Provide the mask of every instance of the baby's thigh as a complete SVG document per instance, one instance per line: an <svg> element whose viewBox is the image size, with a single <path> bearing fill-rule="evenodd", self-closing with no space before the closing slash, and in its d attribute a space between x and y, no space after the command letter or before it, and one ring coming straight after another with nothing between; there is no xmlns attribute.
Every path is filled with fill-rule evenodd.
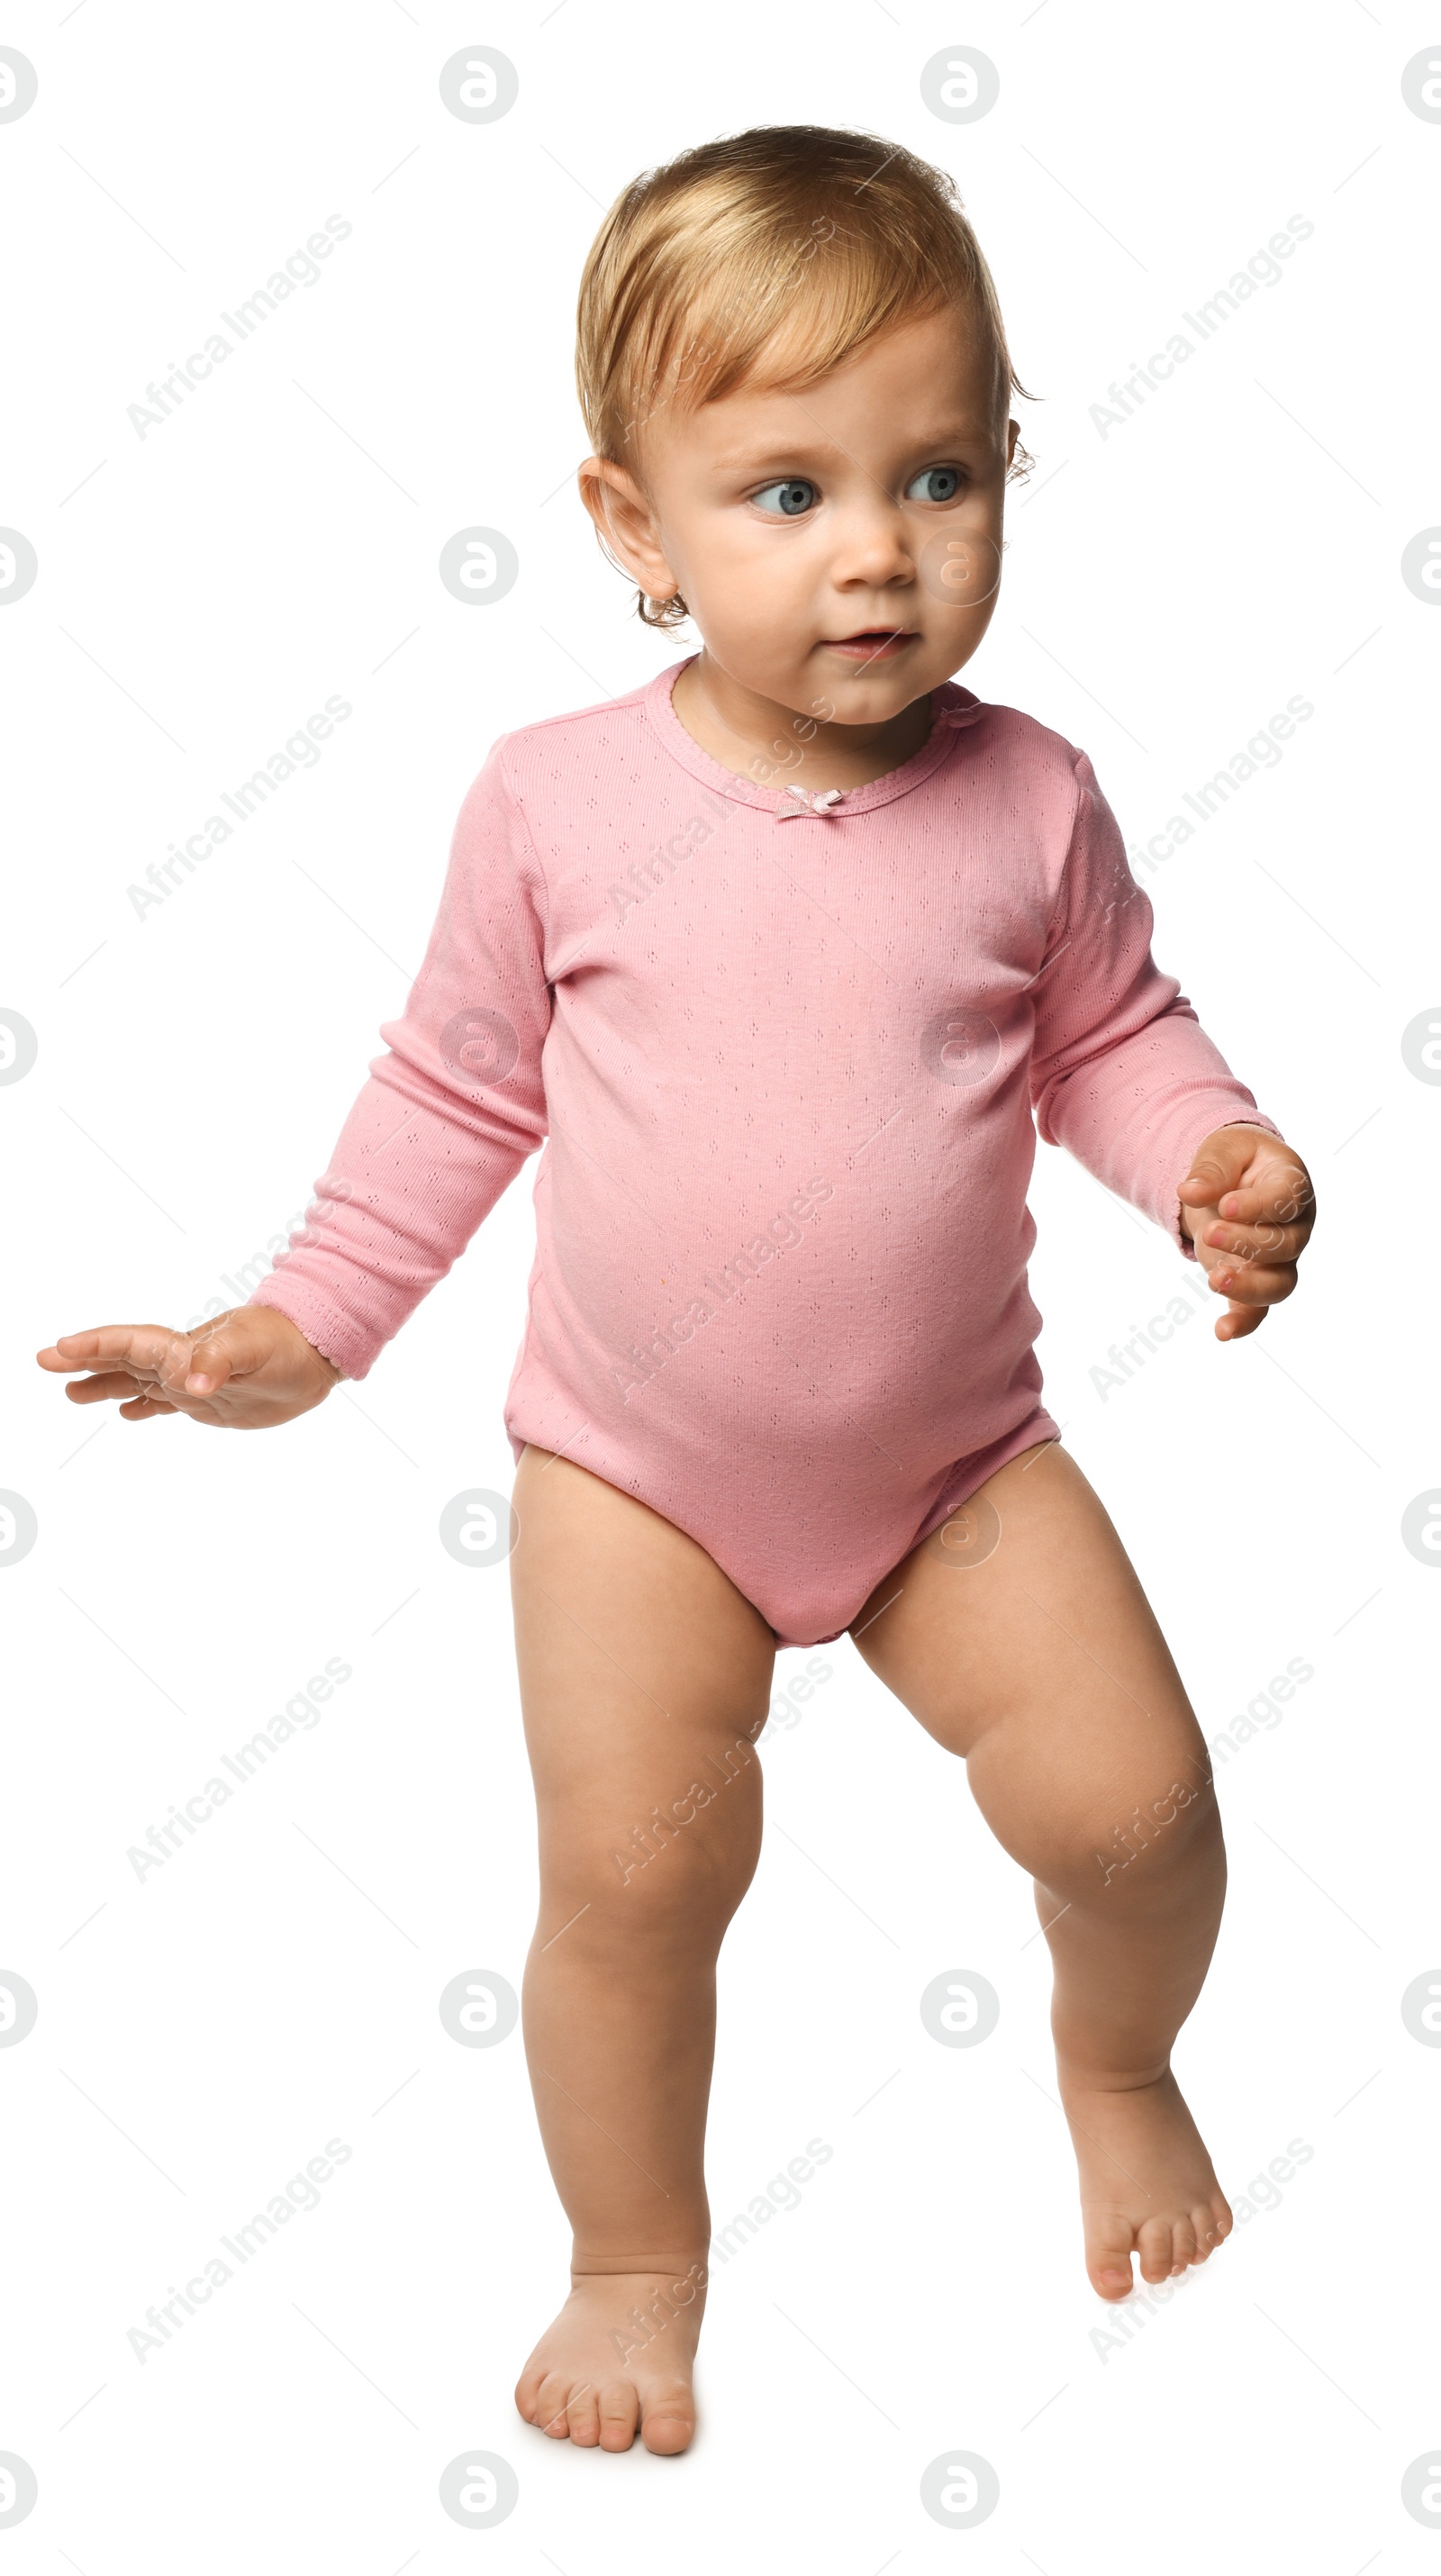
<svg viewBox="0 0 1441 2576"><path fill-rule="evenodd" d="M554 1454L530 1446L523 1454L513 1490L519 1532L510 1562L522 1707L545 1844L560 1835L603 1850L637 1824L654 1832L654 1816L699 1852L730 1836L723 1819L749 1817L759 1804L760 1764L748 1741L766 1715L774 1656L772 1630L702 1547L639 1500Z"/></svg>
<svg viewBox="0 0 1441 2576"><path fill-rule="evenodd" d="M971 1760L971 1779L984 1804L1005 1785L1015 1793L1107 1814L1186 1782L1198 1789L1210 1775L1205 1743L1162 1633L1110 1518L1075 1461L1054 1443L1008 1462L948 1524L913 1551L860 1613L854 1633L862 1656L940 1742Z"/></svg>

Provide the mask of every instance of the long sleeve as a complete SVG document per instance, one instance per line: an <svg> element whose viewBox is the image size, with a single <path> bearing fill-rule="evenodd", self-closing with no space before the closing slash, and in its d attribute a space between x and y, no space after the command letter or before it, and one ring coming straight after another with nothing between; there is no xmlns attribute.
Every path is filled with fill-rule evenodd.
<svg viewBox="0 0 1441 2576"><path fill-rule="evenodd" d="M503 1190L547 1133L540 1056L551 1018L544 961L545 891L522 815L506 786L501 741L492 750L457 817L443 895L423 962L400 1019L380 1026L388 1052L373 1059L303 1225L247 1302L279 1309L347 1376L360 1379L428 1290L445 1276Z"/></svg>
<svg viewBox="0 0 1441 2576"><path fill-rule="evenodd" d="M1120 830L1084 752L1075 754L1077 808L1057 906L1033 997L1036 1019L1030 1090L1039 1133L1046 1142L1063 1145L1104 1184L1166 1229L1186 1258L1196 1257L1179 1224L1176 1191L1197 1145L1216 1127L1241 1121L1281 1133L1231 1072L1173 977L1161 973L1150 954L1153 908L1129 870Z"/></svg>

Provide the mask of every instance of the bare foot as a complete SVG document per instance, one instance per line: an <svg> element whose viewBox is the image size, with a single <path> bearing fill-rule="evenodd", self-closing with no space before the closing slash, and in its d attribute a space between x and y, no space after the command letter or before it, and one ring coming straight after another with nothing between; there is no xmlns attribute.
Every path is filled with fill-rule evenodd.
<svg viewBox="0 0 1441 2576"><path fill-rule="evenodd" d="M1205 2146L1170 2071L1154 2080L1126 2090L1105 2089L1072 2073L1061 2076L1061 2093L1079 2166L1088 2276L1098 2294L1109 2301L1123 2299L1132 2291L1131 2253L1136 2250L1143 2280L1155 2284L1205 2260L1232 2230L1233 2219Z"/></svg>
<svg viewBox="0 0 1441 2576"><path fill-rule="evenodd" d="M517 2383L514 2399L523 2418L554 2438L618 2452L630 2448L638 2427L646 2448L661 2455L681 2452L691 2441L695 2427L692 2374L704 2298L705 2264L698 2261L682 2276L660 2273L593 2274L576 2278L568 2301L536 2346Z"/></svg>

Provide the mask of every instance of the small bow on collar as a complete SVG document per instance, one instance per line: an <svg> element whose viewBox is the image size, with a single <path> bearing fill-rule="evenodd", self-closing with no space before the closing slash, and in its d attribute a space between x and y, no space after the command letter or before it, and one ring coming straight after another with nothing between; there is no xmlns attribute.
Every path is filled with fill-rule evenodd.
<svg viewBox="0 0 1441 2576"><path fill-rule="evenodd" d="M803 814L828 817L847 791L833 789L810 793L792 783L783 791L800 800L796 805L777 809L775 820L795 819Z"/></svg>
<svg viewBox="0 0 1441 2576"><path fill-rule="evenodd" d="M833 789L809 793L795 784L788 784L784 791L797 800L793 805L778 807L775 817L778 822L803 815L831 817L848 791ZM951 701L933 712L932 732L961 729L979 721L985 711L984 704L968 692L959 694L959 702Z"/></svg>

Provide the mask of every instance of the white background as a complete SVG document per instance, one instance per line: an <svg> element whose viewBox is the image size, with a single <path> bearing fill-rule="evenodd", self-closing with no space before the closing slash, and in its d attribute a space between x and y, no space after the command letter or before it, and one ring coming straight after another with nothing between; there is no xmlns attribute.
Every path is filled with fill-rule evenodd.
<svg viewBox="0 0 1441 2576"><path fill-rule="evenodd" d="M35 1069L1 1093L11 1242L1 1482L34 1506L38 1543L2 1573L9 1630L2 1964L36 1989L36 2028L0 2057L7 2148L1 2445L35 2469L40 2501L0 2542L14 2570L628 2569L1043 2570L1433 2568L1441 2542L1402 2508L1402 2472L1441 2435L1433 2372L1437 2051L1407 2035L1399 1997L1440 1959L1427 1643L1438 1578L1401 1544L1402 1509L1441 1481L1432 1372L1436 1089L1405 1069L1399 1039L1441 985L1421 758L1441 623L1400 579L1403 545L1435 521L1434 125L1403 103L1402 66L1437 35L1432 12L1393 6L818 6L471 8L255 0L243 13L70 0L8 10L0 37L36 65L37 102L0 133L10 394L0 516L36 547L39 578L2 616L10 914L1 997L38 1031ZM999 283L1037 471L1013 497L1002 604L966 682L1087 748L1129 841L1143 841L1296 693L1315 715L1154 878L1157 956L1316 1174L1322 1219L1297 1301L1232 1350L1196 1320L1104 1402L1089 1372L1182 1282L1164 1238L1044 1147L1033 1188L1047 1399L1129 1545L1210 1737L1299 1657L1315 1674L1221 1772L1233 1882L1218 1957L1177 2061L1233 2199L1298 2137L1314 2154L1209 2266L1123 2342L1086 2283L1027 1884L980 1826L963 1777L841 1645L801 1724L767 1739L768 1847L725 1950L709 2177L719 2224L819 2136L830 2162L715 2278L702 2353L703 2432L682 2461L551 2446L513 2413L514 2374L563 2292L567 2239L539 2150L519 2043L458 2048L436 2013L447 1980L481 1966L518 1984L534 1908L534 1843L502 1570L463 1570L438 1544L442 1505L512 1473L501 1417L530 1260L529 1174L362 1385L266 1439L76 1411L30 1356L62 1330L195 1314L300 1211L426 942L456 809L497 733L631 688L696 644L644 631L575 497L574 292L600 215L634 173L711 134L794 120L863 125L952 169ZM142 1885L125 1855L330 1657L353 1667L322 1718ZM354 707L319 760L143 919L126 892L333 693ZM335 2136L353 2149L320 2198L143 2364L126 2334ZM126 410L334 212L352 236L171 418L138 438ZM1297 213L1315 233L1127 424L1101 437L1090 408ZM503 603L468 609L436 577L441 544L476 522L511 536L521 575ZM921 2472L951 2444L994 2463L1002 2498L983 2527L945 2531L921 2508ZM470 2444L513 2463L520 2502L494 2530L461 2530L439 2507L439 2473ZM961 1965L997 1987L999 2028L976 2050L939 2048L918 2019L922 1986ZM439 67L478 39L515 62L519 103L489 127L447 113ZM991 56L1000 101L969 127L924 106L921 67L956 40Z"/></svg>

